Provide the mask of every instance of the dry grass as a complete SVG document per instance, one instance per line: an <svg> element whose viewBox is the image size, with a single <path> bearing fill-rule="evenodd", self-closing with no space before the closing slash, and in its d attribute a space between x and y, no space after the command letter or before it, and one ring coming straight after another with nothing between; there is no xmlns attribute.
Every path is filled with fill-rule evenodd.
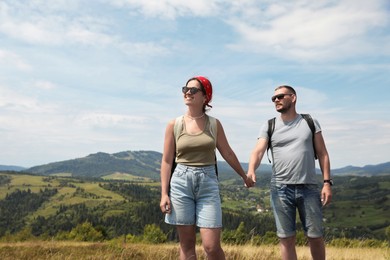
<svg viewBox="0 0 390 260"><path fill-rule="evenodd" d="M162 244L158 245L138 244L123 244L119 242L92 243L76 242L44 242L38 241L36 242L0 243L0 259L4 260L17 259L33 260L38 259L43 260L47 259L54 260L86 259L91 260L111 260L116 259L153 260L158 259L165 260L178 259L178 244ZM236 260L251 260L255 259L262 260L266 260L280 259L279 246L231 246L225 245L224 248L227 259ZM327 247L327 259L348 260L370 259L381 260L390 260L390 254L389 249L379 248L337 248ZM297 247L298 259L311 259L308 247ZM198 259L205 259L202 248L198 246L197 249L198 255Z"/></svg>
<svg viewBox="0 0 390 260"><path fill-rule="evenodd" d="M389 249L379 248L343 248L327 247L326 251L328 260L366 260L370 259L381 260L390 260L390 253ZM269 246L266 245L262 246L225 246L224 249L226 253L227 259L235 259L246 260L259 259L263 260L270 259L281 259L280 253L279 246ZM298 259L303 260L308 260L312 259L310 253L310 248L301 246L297 247L297 251Z"/></svg>

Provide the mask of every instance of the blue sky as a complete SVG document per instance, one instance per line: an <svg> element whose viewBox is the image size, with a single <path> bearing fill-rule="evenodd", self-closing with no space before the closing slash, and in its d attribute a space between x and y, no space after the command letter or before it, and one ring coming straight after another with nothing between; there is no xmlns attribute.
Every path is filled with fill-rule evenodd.
<svg viewBox="0 0 390 260"><path fill-rule="evenodd" d="M162 152L166 122L187 111L182 99L181 89L187 79L195 75L206 75L214 85L213 107L209 113L221 121L231 145L241 162L248 162L261 124L277 114L270 99L276 86L287 83L298 91L297 112L311 114L320 121L331 160L332 169L349 165L362 166L390 161L390 29L390 4L388 0L297 1L246 0L238 1L210 0L185 1L179 0L71 0L31 1L1 0L0 8L0 164L27 167L82 157L98 152L114 153L129 150L150 150Z"/></svg>

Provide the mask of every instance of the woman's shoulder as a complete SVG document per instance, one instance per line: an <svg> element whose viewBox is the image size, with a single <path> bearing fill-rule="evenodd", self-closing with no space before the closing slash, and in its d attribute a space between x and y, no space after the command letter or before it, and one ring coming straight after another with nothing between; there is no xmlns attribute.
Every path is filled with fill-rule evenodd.
<svg viewBox="0 0 390 260"><path fill-rule="evenodd" d="M210 115L206 114L210 121L212 120L219 121L217 118Z"/></svg>
<svg viewBox="0 0 390 260"><path fill-rule="evenodd" d="M178 122L183 119L184 115L179 115L181 116L178 116L170 120L169 120L168 124L170 125L174 125L177 121Z"/></svg>

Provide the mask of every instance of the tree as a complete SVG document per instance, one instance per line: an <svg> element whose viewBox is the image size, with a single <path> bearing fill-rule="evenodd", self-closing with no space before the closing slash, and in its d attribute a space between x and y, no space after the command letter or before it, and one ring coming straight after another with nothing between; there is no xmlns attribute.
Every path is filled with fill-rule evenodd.
<svg viewBox="0 0 390 260"><path fill-rule="evenodd" d="M99 241L103 240L103 236L101 232L96 230L92 225L92 224L88 222L84 222L84 223L78 225L74 228L71 231L68 236L68 238L73 240L80 241Z"/></svg>
<svg viewBox="0 0 390 260"><path fill-rule="evenodd" d="M385 232L386 238L390 246L390 225L386 227L388 228L385 229Z"/></svg>
<svg viewBox="0 0 390 260"><path fill-rule="evenodd" d="M232 231L227 230L223 232L223 242L230 244L241 245L246 243L249 239L249 234L246 233L245 228L244 222L241 222L237 228L236 230Z"/></svg>
<svg viewBox="0 0 390 260"><path fill-rule="evenodd" d="M296 245L302 246L307 245L308 241L306 236L305 235L303 231L298 231L296 235Z"/></svg>
<svg viewBox="0 0 390 260"><path fill-rule="evenodd" d="M268 231L268 233L267 231L263 237L263 243L266 244L270 244L277 245L279 242L279 240L276 234L276 232L272 231Z"/></svg>
<svg viewBox="0 0 390 260"><path fill-rule="evenodd" d="M155 224L149 224L151 225L146 225L144 229L143 240L145 242L147 242L155 244L159 243L163 243L167 241L167 235L163 233L161 229Z"/></svg>

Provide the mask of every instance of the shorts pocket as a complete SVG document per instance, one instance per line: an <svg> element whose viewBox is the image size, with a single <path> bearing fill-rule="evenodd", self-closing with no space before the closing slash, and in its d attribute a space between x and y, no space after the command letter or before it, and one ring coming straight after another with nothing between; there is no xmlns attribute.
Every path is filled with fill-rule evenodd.
<svg viewBox="0 0 390 260"><path fill-rule="evenodd" d="M176 167L175 171L173 172L173 176L180 177L181 177L185 174L186 170L187 169L183 169L179 167Z"/></svg>
<svg viewBox="0 0 390 260"><path fill-rule="evenodd" d="M271 190L275 192L282 192L286 190L287 188L287 184L281 184L277 183L279 184L272 184L271 186Z"/></svg>
<svg viewBox="0 0 390 260"><path fill-rule="evenodd" d="M215 181L218 182L218 179L215 171L215 167L209 167L205 168L202 168L202 171L204 175L207 178Z"/></svg>

